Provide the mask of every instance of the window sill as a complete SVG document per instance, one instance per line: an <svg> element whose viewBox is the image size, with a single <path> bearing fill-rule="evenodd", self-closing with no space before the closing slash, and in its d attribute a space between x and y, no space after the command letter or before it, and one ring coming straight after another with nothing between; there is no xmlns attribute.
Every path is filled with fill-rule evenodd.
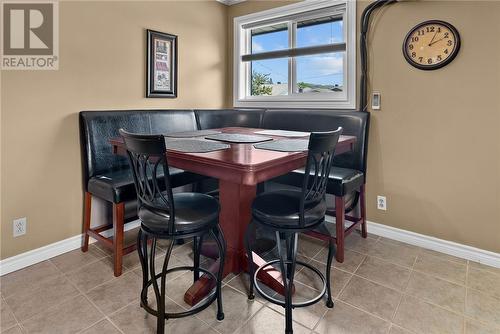
<svg viewBox="0 0 500 334"><path fill-rule="evenodd" d="M234 107L239 108L304 108L327 109L354 110L356 109L356 104L353 100L352 102L346 101L329 101L322 100L320 101L316 100L286 101L275 101L269 100L265 101L261 100L260 101L252 100L234 100L233 103Z"/></svg>

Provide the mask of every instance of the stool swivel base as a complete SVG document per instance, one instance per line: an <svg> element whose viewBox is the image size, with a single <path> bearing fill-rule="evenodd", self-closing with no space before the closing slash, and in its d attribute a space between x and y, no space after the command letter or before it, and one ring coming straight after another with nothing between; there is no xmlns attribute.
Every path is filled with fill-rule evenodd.
<svg viewBox="0 0 500 334"><path fill-rule="evenodd" d="M220 226L217 224L207 232L217 243L219 254L219 269L217 275L199 266L200 252L204 234L208 231L198 231L189 234L161 236L149 233L141 227L138 234L138 249L143 275L143 285L140 296L140 303L142 308L147 312L157 317L157 334L164 334L165 324L165 320L190 316L200 312L208 307L217 299L217 320L222 321L224 317L222 305L221 286L226 244ZM182 312L165 312L165 304L166 276L170 273L178 271L192 271L194 280L199 280L200 273L207 274L216 284L215 290L197 305L186 311ZM194 238L194 266L179 266L168 269L168 264L172 251L174 245L178 239ZM163 264L161 272L156 273L155 266L157 239L169 239L170 241ZM148 305L148 290L152 285L156 300L157 309L155 309ZM151 249L148 257L148 238L152 238Z"/></svg>
<svg viewBox="0 0 500 334"><path fill-rule="evenodd" d="M296 308L306 307L314 304L322 300L325 295L327 295L326 306L333 309L334 305L331 295L330 274L332 261L335 254L335 248L334 243L330 241L327 263L326 275L316 268L309 264L302 261L296 260L297 252L297 245L298 233L294 232L288 233L276 231L276 242L279 258L267 262L256 269L252 266L249 267L250 275L250 289L248 297L251 301L255 298L254 289L265 299L274 304L282 306L285 310L285 334L293 334L292 323L292 310ZM293 294L293 286L296 264L303 266L305 270L309 270L319 278L322 284L321 291L315 296L305 301L297 302L293 302L292 294ZM260 272L267 269L275 264L279 264L284 286L284 300L278 299L270 295L263 290L260 283L257 278ZM251 259L253 251L248 236L251 234L247 231L245 241L249 258ZM285 243L287 247L287 259L283 256L281 243ZM253 263L250 259L249 263Z"/></svg>

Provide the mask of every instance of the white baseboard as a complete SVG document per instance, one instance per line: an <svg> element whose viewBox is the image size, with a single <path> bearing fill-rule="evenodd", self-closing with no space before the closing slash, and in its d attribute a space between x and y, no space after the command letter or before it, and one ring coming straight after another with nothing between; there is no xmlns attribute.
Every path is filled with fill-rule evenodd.
<svg viewBox="0 0 500 334"><path fill-rule="evenodd" d="M369 233L391 239L428 249L476 262L495 267L500 268L500 254L493 252L465 245L437 238L380 224L368 221L367 226Z"/></svg>
<svg viewBox="0 0 500 334"><path fill-rule="evenodd" d="M14 256L5 259L0 261L0 276L13 272L32 265L46 260L73 250L81 248L84 235L80 234L30 251ZM126 224L124 228L125 231L138 227L141 223L137 220ZM112 230L108 230L101 233L104 237L109 237L113 235ZM90 238L90 243L95 243L94 239Z"/></svg>
<svg viewBox="0 0 500 334"><path fill-rule="evenodd" d="M418 246L473 261L500 268L500 254L461 244L392 227L372 222L368 222L368 231L372 234ZM73 237L8 258L0 261L0 276L10 273L73 250L80 248L82 244L82 235L78 235ZM139 221L135 221L125 225L125 230L129 230L139 226ZM112 235L111 231L102 234L108 237ZM91 243L96 241L91 238Z"/></svg>

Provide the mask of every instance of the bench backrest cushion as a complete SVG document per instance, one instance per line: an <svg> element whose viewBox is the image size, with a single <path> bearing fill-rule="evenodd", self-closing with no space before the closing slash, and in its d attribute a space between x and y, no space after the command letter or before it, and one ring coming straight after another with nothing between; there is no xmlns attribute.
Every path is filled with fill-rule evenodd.
<svg viewBox="0 0 500 334"><path fill-rule="evenodd" d="M226 127L239 127L260 128L261 126L262 118L264 110L260 109L200 109L195 111L199 129L210 129Z"/></svg>
<svg viewBox="0 0 500 334"><path fill-rule="evenodd" d="M126 157L113 154L111 146L109 142L110 139L119 137L118 129L123 128L129 132L140 133L155 133L160 134L185 131L192 131L197 129L195 116L192 110L120 110L115 111L82 111L79 116L80 128L80 137L82 149L82 159L84 174L84 186L87 187L87 183L90 178L96 175L102 175L109 171L114 171L124 169L129 169L128 161Z"/></svg>
<svg viewBox="0 0 500 334"><path fill-rule="evenodd" d="M161 111L148 111L147 113L149 114L151 125L151 133L158 134L165 134L177 132L190 131L196 131L197 127L196 118L194 112L191 110L163 110Z"/></svg>
<svg viewBox="0 0 500 334"><path fill-rule="evenodd" d="M356 136L357 140L353 151L345 153L336 157L333 162L334 166L354 169L366 172L366 161L367 141L369 121L369 113L356 111L321 110L303 109L268 109L265 113L263 119L262 127L268 129L277 129L297 131L306 131L310 132L317 131L329 131L336 130L339 126L343 128L343 135L349 135Z"/></svg>

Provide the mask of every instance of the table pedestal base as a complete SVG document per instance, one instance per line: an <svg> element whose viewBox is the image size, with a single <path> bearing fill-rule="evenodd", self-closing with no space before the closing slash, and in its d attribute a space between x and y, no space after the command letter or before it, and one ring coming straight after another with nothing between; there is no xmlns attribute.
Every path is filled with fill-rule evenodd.
<svg viewBox="0 0 500 334"><path fill-rule="evenodd" d="M184 300L188 305L193 306L205 298L215 286L215 281L211 279L209 275L204 274L187 290L184 296ZM263 283L278 293L282 295L284 294L284 287L280 271L273 268L261 270L257 278ZM259 267L267 262L254 252L253 256L255 268ZM217 273L219 266L219 261L215 261L208 269L210 272ZM248 263L246 255L242 255L241 262ZM228 274L225 269L225 277Z"/></svg>
<svg viewBox="0 0 500 334"><path fill-rule="evenodd" d="M231 273L238 274L243 271L247 271L247 258L243 240L246 229L251 220L251 206L256 194L256 186L240 184L221 180L219 182L221 210L219 217L219 222L223 231L227 245L226 250L226 261L224 267L224 277ZM184 301L189 305L193 306L206 297L216 284L208 275L204 275L187 290L184 296ZM262 270L258 277L260 281L279 293L283 294L284 290L283 283L280 272L274 269ZM258 267L266 263L260 256L255 253L253 255L254 264ZM217 261L210 266L209 271L213 272L217 272L220 263ZM217 258L216 252L211 252L208 246L206 250L206 255L212 258Z"/></svg>

